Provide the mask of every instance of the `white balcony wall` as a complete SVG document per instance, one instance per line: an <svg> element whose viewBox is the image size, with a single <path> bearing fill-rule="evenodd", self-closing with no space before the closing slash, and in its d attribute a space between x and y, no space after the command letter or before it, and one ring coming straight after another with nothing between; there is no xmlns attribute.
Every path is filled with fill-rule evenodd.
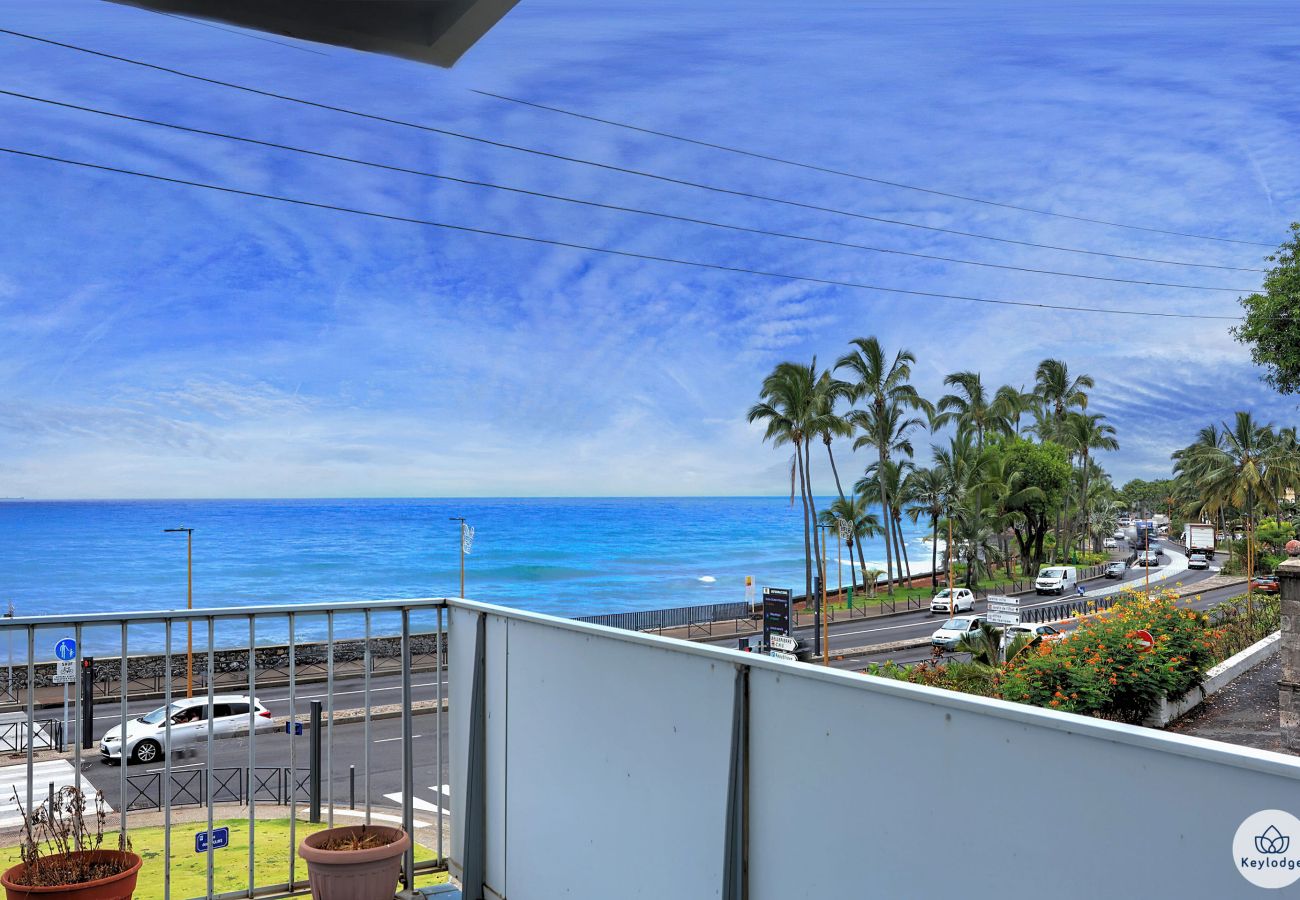
<svg viewBox="0 0 1300 900"><path fill-rule="evenodd" d="M464 754L476 616L487 615L488 885L506 900L720 897L726 856L726 806L736 669L750 667L749 893L751 900L913 897L954 889L971 898L1250 897L1259 892L1237 873L1232 838L1244 817L1274 807L1300 814L1300 762L1284 756L1010 704L588 625L453 601L451 621L453 798L456 823L463 821ZM453 873L459 872L459 845L453 847Z"/></svg>

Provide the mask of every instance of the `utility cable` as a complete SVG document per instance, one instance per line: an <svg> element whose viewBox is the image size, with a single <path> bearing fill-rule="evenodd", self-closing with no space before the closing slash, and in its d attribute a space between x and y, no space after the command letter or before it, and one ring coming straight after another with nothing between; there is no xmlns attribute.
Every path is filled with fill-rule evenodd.
<svg viewBox="0 0 1300 900"><path fill-rule="evenodd" d="M1087 223L1173 236L1244 245L1271 247L1275 245L1262 242L1170 230L1058 212L997 201L904 183L745 149L592 115L484 90L470 89L474 93L486 97L610 126L743 156L876 184L1011 210Z"/></svg>
<svg viewBox="0 0 1300 900"><path fill-rule="evenodd" d="M358 209L302 199L241 189L76 160L0 146L0 151L12 155L156 181L366 217L437 228L464 233L503 238L537 244L611 255L626 258L797 282L880 292L1008 306L1145 317L1198 320L1242 321L1238 316L1133 310L978 297L872 285L864 283L710 263L591 245Z"/></svg>
<svg viewBox="0 0 1300 900"><path fill-rule="evenodd" d="M1241 294L1253 292L1254 288L1234 288L1154 281L1051 270L948 257L752 227L639 208L606 203L388 164L216 131L191 127L165 121L134 116L17 92L0 88L0 95L136 123L151 125L202 136L213 137L383 170L425 177L464 185L514 193L532 197L734 231L865 251L1004 270L1108 282L1203 291L1217 291Z"/></svg>
<svg viewBox="0 0 1300 900"><path fill-rule="evenodd" d="M736 197L765 201L808 210L918 229L1015 245L1117 259L1222 270L1263 272L1267 270L1122 254L1052 245L950 229L876 216L761 194L721 187L631 168L579 158L453 131L436 127L291 96L199 75L180 70L11 30L0 28L0 33L173 75L200 82L360 118L414 129L532 155Z"/></svg>

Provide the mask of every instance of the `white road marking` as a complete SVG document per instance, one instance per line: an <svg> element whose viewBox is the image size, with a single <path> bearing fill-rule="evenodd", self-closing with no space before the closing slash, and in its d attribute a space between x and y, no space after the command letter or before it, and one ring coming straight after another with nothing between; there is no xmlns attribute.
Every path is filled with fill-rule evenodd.
<svg viewBox="0 0 1300 900"><path fill-rule="evenodd" d="M25 806L26 800L27 768L25 764L0 767L0 827L21 825L23 820L18 804L19 798ZM48 797L48 785L53 782L56 791L76 783L76 771L67 760L51 760L33 764L33 803L43 804ZM82 793L89 798L93 798L98 790L83 773L81 780Z"/></svg>
<svg viewBox="0 0 1300 900"><path fill-rule="evenodd" d="M387 742L398 741L404 739L400 736L390 738L374 740L373 743L382 743ZM422 737L422 735L413 735L412 737L413 739Z"/></svg>
<svg viewBox="0 0 1300 900"><path fill-rule="evenodd" d="M371 812L371 819L374 820L402 824L402 817L383 813ZM364 818L366 814L363 810L337 809L334 810L334 816L348 816ZM430 823L415 818L412 823L416 827L430 827Z"/></svg>
<svg viewBox="0 0 1300 900"><path fill-rule="evenodd" d="M416 796L412 798L412 804L413 808L432 813L444 815L450 815L450 811L445 811L434 804L427 801L420 797ZM400 805L402 804L403 796L400 792L384 794L384 797Z"/></svg>

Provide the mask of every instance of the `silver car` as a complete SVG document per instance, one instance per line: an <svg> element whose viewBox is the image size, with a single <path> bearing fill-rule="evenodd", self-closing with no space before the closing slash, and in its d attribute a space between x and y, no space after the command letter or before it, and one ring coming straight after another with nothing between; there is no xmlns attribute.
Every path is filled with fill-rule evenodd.
<svg viewBox="0 0 1300 900"><path fill-rule="evenodd" d="M168 745L173 752L194 747L206 740L209 732L209 714L211 710L211 729L215 738L224 738L248 730L251 706L258 731L275 730L276 726L268 709L258 701L245 695L216 695L210 707L206 696L177 700L168 707L160 707L145 715L112 726L100 742L100 754L103 761L121 763L125 757L128 762L149 763L158 761ZM169 746L167 723L171 721Z"/></svg>

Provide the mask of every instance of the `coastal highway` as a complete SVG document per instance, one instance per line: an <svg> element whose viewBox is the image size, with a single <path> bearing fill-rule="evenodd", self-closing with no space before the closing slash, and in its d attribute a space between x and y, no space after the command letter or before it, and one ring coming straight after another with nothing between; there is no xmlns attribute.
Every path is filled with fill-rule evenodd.
<svg viewBox="0 0 1300 900"><path fill-rule="evenodd" d="M948 616L923 609L898 614L838 621L829 624L829 644L833 665L841 668L858 669L873 661L880 662L890 659L900 662L913 662L930 658L928 647L834 660L836 655L847 649L929 637ZM1153 585L1180 583L1186 587L1217 574L1217 566L1207 570L1186 570L1186 558L1176 545L1163 540L1160 544L1165 553L1168 563L1149 572ZM1140 587L1145 583L1146 573L1142 568L1129 568L1122 580L1095 578L1085 583L1085 597L1098 597L1129 587ZM1040 597L1030 594L1022 597L1022 610L1060 604L1077 598L1073 595ZM810 626L795 631L797 637L811 647L814 633ZM737 635L715 637L711 642L721 646L736 647ZM1208 606L1233 596L1217 590L1211 599L1203 599L1202 605ZM977 600L974 611L985 612L986 601Z"/></svg>

